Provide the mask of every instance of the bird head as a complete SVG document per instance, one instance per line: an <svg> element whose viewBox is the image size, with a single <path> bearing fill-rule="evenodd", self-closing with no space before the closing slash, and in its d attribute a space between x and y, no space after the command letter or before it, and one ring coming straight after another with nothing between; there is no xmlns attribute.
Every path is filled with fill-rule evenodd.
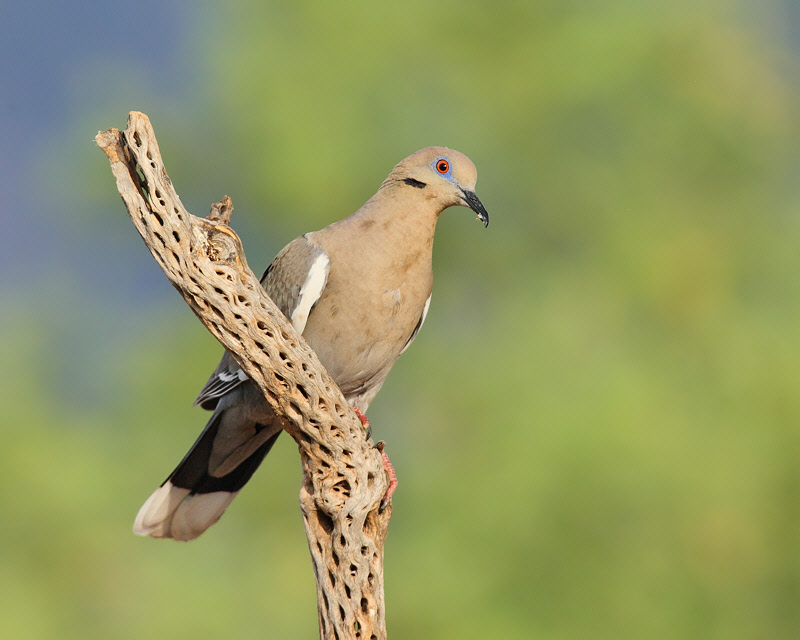
<svg viewBox="0 0 800 640"><path fill-rule="evenodd" d="M395 179L412 189L418 189L428 198L436 201L442 210L451 206L466 206L474 211L484 226L488 226L489 218L487 211L474 191L477 178L477 171L471 160L460 152L443 147L428 147L413 154L399 163L393 172Z"/></svg>

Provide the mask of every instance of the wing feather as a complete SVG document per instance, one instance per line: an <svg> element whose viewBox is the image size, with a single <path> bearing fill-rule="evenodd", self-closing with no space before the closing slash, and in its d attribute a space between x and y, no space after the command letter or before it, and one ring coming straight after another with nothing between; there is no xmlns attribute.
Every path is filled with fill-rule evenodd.
<svg viewBox="0 0 800 640"><path fill-rule="evenodd" d="M330 268L329 256L321 249L310 242L307 234L293 241L280 252L262 275L261 283L266 292L282 312L292 323L295 329L302 334L310 314L325 289ZM202 389L194 403L208 410L214 410L220 398L241 384L247 377L227 351L219 364Z"/></svg>

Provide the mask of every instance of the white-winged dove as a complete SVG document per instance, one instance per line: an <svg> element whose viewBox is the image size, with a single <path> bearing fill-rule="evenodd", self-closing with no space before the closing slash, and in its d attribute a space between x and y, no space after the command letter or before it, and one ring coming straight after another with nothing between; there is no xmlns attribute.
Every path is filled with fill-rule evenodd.
<svg viewBox="0 0 800 640"><path fill-rule="evenodd" d="M266 292L308 342L355 410L365 413L397 358L409 347L426 318L432 290L432 247L437 218L444 209L456 205L469 206L488 227L488 213L474 192L477 171L467 156L443 147L429 147L409 156L397 165L373 197L354 214L319 231L308 233L288 244L273 261L260 280ZM280 421L257 389L227 352L194 403L214 412L197 441L165 482L148 499L138 513L133 529L136 534L180 540L193 540L216 522L262 461L281 432Z"/></svg>

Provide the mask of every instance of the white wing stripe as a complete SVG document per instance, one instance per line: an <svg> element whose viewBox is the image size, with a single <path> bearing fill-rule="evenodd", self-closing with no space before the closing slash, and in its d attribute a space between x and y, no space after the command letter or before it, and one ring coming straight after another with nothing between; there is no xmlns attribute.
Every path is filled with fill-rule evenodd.
<svg viewBox="0 0 800 640"><path fill-rule="evenodd" d="M428 312L431 300L432 294L431 294L426 301L423 311L422 315L419 322L414 331L401 351L400 355L405 352L419 332L424 322Z"/></svg>
<svg viewBox="0 0 800 640"><path fill-rule="evenodd" d="M321 253L314 261L300 290L298 303L291 315L290 319L295 329L302 334L313 306L319 300L326 283L330 268L330 261L326 253Z"/></svg>

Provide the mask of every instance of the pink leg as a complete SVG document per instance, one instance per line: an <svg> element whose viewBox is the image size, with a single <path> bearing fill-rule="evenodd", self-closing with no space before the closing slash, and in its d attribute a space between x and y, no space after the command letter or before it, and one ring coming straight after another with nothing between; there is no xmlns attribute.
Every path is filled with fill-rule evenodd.
<svg viewBox="0 0 800 640"><path fill-rule="evenodd" d="M384 510L391 500L392 496L398 485L398 480L393 466L384 450L385 445L385 441L379 441L376 445L381 454L385 469L389 475L390 483L380 505L379 509L380 511Z"/></svg>
<svg viewBox="0 0 800 640"><path fill-rule="evenodd" d="M398 485L397 477L393 466L384 450L385 446L385 441L376 442L376 448L380 451L385 469L390 479L390 483L380 505L379 510L384 510L389 503ZM369 421L363 412L354 406L353 409L360 420L363 426L367 429L369 434L371 434L371 429Z"/></svg>
<svg viewBox="0 0 800 640"><path fill-rule="evenodd" d="M370 425L369 421L363 412L359 409L353 406L354 411L364 427L368 429Z"/></svg>

